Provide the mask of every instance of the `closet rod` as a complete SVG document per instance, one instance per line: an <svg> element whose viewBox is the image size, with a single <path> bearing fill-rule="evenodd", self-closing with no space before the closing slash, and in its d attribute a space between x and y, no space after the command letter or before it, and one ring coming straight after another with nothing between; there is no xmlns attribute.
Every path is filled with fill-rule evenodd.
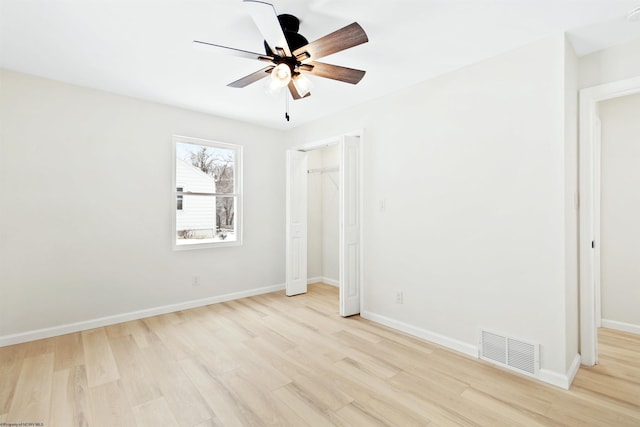
<svg viewBox="0 0 640 427"><path fill-rule="evenodd" d="M335 172L339 171L339 167L322 167L324 168L319 168L311 169L307 170L308 174L315 173Z"/></svg>

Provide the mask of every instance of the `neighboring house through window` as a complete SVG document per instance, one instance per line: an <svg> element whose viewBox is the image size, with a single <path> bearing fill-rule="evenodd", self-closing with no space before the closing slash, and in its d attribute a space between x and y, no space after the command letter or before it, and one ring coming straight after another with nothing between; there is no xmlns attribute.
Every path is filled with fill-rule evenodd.
<svg viewBox="0 0 640 427"><path fill-rule="evenodd" d="M177 187L176 189L178 194L177 197L177 210L182 210L183 208L183 195L181 194L183 191L183 187Z"/></svg>
<svg viewBox="0 0 640 427"><path fill-rule="evenodd" d="M242 146L179 136L174 136L174 199L175 203L173 227L174 249L183 249L238 245L242 244L241 215L242 202L241 191Z"/></svg>

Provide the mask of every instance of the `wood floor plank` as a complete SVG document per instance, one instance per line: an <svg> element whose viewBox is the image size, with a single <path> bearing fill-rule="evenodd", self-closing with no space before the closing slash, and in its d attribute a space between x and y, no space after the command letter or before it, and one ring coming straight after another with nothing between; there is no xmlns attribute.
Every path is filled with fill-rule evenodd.
<svg viewBox="0 0 640 427"><path fill-rule="evenodd" d="M162 344L156 344L142 350L144 362L157 383L160 390L179 425L194 425L212 418L213 413L189 377L183 370L180 365L171 354L172 350Z"/></svg>
<svg viewBox="0 0 640 427"><path fill-rule="evenodd" d="M85 357L88 382L90 387L94 387L112 382L119 379L119 372L108 341L104 327L83 332L82 335L83 346Z"/></svg>
<svg viewBox="0 0 640 427"><path fill-rule="evenodd" d="M309 399L294 386L288 385L274 391L273 395L288 407L306 423L313 426L332 425L331 419L332 415L331 411L325 412L321 406L317 405L315 401Z"/></svg>
<svg viewBox="0 0 640 427"><path fill-rule="evenodd" d="M382 419L377 417L373 414L365 407L361 405L357 402L353 402L338 410L336 414L339 419L342 420L342 425L351 426L361 426L384 427L393 425ZM420 425L428 425L428 422Z"/></svg>
<svg viewBox="0 0 640 427"><path fill-rule="evenodd" d="M137 345L141 349L146 348L150 345L156 343L160 341L158 337L149 327L143 320L133 320L135 321L128 322L129 330Z"/></svg>
<svg viewBox="0 0 640 427"><path fill-rule="evenodd" d="M245 402L241 397L236 395L234 391L228 385L223 375L211 370L208 364L198 359L186 359L179 362L183 370L189 377L192 381L202 397L207 403L216 418L225 426L258 426L262 424L258 416Z"/></svg>
<svg viewBox="0 0 640 427"><path fill-rule="evenodd" d="M186 322L186 326L184 323L178 324L170 323L163 325L163 327L156 330L156 334L165 347L172 349L171 354L175 360L179 360L197 355L199 351L199 347L198 343L191 339L190 334L184 332L182 331L189 330L190 322Z"/></svg>
<svg viewBox="0 0 640 427"><path fill-rule="evenodd" d="M494 415L504 424L515 426L534 426L541 427L555 425L552 421L546 417L529 410L523 405L516 405L507 403L487 394L478 391L472 388L469 388L463 392L461 396L465 403L458 408L465 406L469 403L473 403L483 408L484 411ZM473 417L470 413L466 417Z"/></svg>
<svg viewBox="0 0 640 427"><path fill-rule="evenodd" d="M324 375L313 374L301 375L295 377L292 382L287 386L297 394L303 397L307 400L313 402L325 412L335 411L356 400L345 391L334 387L332 383Z"/></svg>
<svg viewBox="0 0 640 427"><path fill-rule="evenodd" d="M374 390L387 400L398 406L403 406L415 412L428 421L432 421L438 424L451 425L473 426L476 425L473 421L453 410L451 406L443 405L440 400L440 392L436 393L417 393L412 389L399 382L391 383L374 376L364 367L353 360L346 359L335 364L340 370L344 376L352 378L363 386L367 386Z"/></svg>
<svg viewBox="0 0 640 427"><path fill-rule="evenodd" d="M137 406L159 399L162 395L153 375L149 371L146 365L141 351L138 347L134 338L130 335L124 336L114 336L108 338L109 343L120 374L119 385L124 392L130 405Z"/></svg>
<svg viewBox="0 0 640 427"><path fill-rule="evenodd" d="M124 393L116 381L110 382L95 386L89 388L89 396L90 398L92 427L109 427L113 426L130 427L136 427L136 422L132 408L128 402Z"/></svg>
<svg viewBox="0 0 640 427"><path fill-rule="evenodd" d="M25 357L26 350L26 346L22 345L13 345L0 348L0 378L2 379L0 383L0 414L7 414L14 397L15 389L19 379Z"/></svg>
<svg viewBox="0 0 640 427"><path fill-rule="evenodd" d="M639 427L640 419L640 335L605 329L599 329L600 365L580 369L570 390L563 390L355 316L343 318L338 315L338 288L320 284L309 286L309 293L289 298L281 291L21 344L0 348L0 423L41 422L53 426L139 426L162 425L195 427L288 425L387 426L566 426Z"/></svg>
<svg viewBox="0 0 640 427"><path fill-rule="evenodd" d="M88 383L84 365L54 371L51 405L50 424L56 426L63 426L86 427L92 425L91 418L91 412L89 397Z"/></svg>
<svg viewBox="0 0 640 427"><path fill-rule="evenodd" d="M7 418L8 422L32 422L36 423L40 422L45 423L49 418L50 414L51 394L53 377L54 353L45 353L40 355L26 358L22 365L19 378L8 414Z"/></svg>
<svg viewBox="0 0 640 427"><path fill-rule="evenodd" d="M245 403L259 419L261 424L268 425L305 426L311 424L301 417L286 404L275 396L273 392L257 385L246 378L235 373L235 372L224 374L224 380L230 390L233 390L235 396L240 396Z"/></svg>
<svg viewBox="0 0 640 427"><path fill-rule="evenodd" d="M155 426L180 427L164 398L161 397L154 400L149 401L143 404L135 406L133 409L134 415L138 426Z"/></svg>
<svg viewBox="0 0 640 427"><path fill-rule="evenodd" d="M41 355L45 353L55 353L55 346L56 338L45 338L47 339L42 339L28 342L23 345L26 347L25 356L23 357L28 358L33 357Z"/></svg>
<svg viewBox="0 0 640 427"><path fill-rule="evenodd" d="M574 381L574 386L584 388L597 390L597 393L619 402L623 402L640 407L640 393L637 392L640 388L638 384L625 378L618 378L603 374L601 369L586 368L582 370L581 375L576 377Z"/></svg>
<svg viewBox="0 0 640 427"><path fill-rule="evenodd" d="M77 332L56 337L55 342L55 362L54 369L57 370L73 368L74 367L84 365L85 359L84 350L82 340L82 334Z"/></svg>

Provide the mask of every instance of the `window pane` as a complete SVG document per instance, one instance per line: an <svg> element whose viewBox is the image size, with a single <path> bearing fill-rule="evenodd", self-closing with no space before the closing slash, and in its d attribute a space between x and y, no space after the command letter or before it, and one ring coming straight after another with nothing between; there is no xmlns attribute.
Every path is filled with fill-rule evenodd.
<svg viewBox="0 0 640 427"><path fill-rule="evenodd" d="M185 194L183 198L181 209L176 209L176 245L182 245L229 241L236 241L235 212L236 197L220 197L204 195L191 195Z"/></svg>
<svg viewBox="0 0 640 427"><path fill-rule="evenodd" d="M183 195L182 208L176 211L176 230L178 240L183 239L189 240L211 238L215 236L215 196L201 196Z"/></svg>
<svg viewBox="0 0 640 427"><path fill-rule="evenodd" d="M183 186L185 191L223 193L231 194L235 192L235 178L236 150L188 143L176 143L176 176L177 184ZM206 182L206 176L210 182Z"/></svg>
<svg viewBox="0 0 640 427"><path fill-rule="evenodd" d="M219 239L227 241L235 241L236 239L235 213L236 209L236 197L217 196L216 199L216 221Z"/></svg>

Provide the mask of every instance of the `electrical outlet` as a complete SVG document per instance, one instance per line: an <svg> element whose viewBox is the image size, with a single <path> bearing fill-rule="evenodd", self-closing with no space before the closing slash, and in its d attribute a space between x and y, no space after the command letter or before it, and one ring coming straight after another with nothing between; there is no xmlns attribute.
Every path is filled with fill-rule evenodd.
<svg viewBox="0 0 640 427"><path fill-rule="evenodd" d="M200 286L200 277L198 276L192 276L192 286L196 287Z"/></svg>
<svg viewBox="0 0 640 427"><path fill-rule="evenodd" d="M403 292L401 291L396 291L396 304L403 304Z"/></svg>

